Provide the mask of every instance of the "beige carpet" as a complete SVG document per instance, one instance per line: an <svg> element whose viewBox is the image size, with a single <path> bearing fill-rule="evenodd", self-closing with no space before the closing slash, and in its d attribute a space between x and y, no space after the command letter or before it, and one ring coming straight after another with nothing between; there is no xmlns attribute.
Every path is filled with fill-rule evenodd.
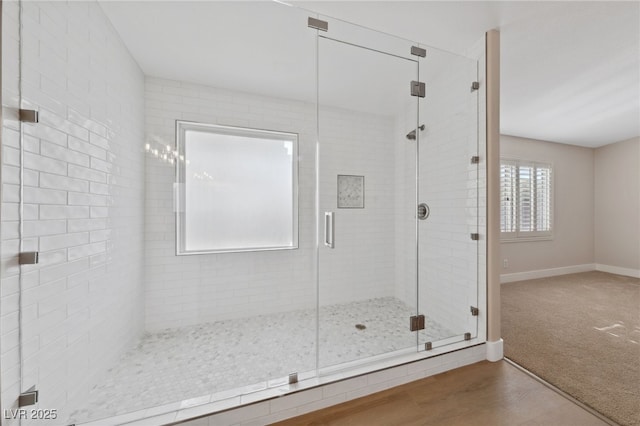
<svg viewBox="0 0 640 426"><path fill-rule="evenodd" d="M502 326L505 356L613 420L623 425L640 425L640 279L598 272L588 272L534 280L502 284Z"/></svg>

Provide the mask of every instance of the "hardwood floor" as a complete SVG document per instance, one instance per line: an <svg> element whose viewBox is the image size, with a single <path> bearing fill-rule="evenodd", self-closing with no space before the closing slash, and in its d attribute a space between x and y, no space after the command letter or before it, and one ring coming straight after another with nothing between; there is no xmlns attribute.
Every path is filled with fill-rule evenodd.
<svg viewBox="0 0 640 426"><path fill-rule="evenodd" d="M492 363L484 361L351 401L276 423L280 426L298 425L403 425L522 425L530 426L539 425L586 426L607 424L579 406L566 399L510 364L503 361Z"/></svg>

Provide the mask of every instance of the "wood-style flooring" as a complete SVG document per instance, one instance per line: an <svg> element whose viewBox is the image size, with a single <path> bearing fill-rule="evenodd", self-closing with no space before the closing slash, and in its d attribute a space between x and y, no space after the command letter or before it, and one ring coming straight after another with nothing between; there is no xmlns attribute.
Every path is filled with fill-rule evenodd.
<svg viewBox="0 0 640 426"><path fill-rule="evenodd" d="M493 363L484 361L340 404L277 423L278 426L299 425L400 425L404 426L419 425L550 425L575 426L606 425L602 420L550 389L520 370L504 361Z"/></svg>

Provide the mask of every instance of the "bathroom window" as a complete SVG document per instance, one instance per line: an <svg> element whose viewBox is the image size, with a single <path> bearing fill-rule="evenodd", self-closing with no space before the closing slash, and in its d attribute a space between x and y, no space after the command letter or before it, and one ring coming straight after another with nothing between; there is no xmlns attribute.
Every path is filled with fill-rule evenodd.
<svg viewBox="0 0 640 426"><path fill-rule="evenodd" d="M501 159L500 177L501 183L501 237L503 241L514 241L544 239L551 239L553 228L553 175L552 166L548 164L529 161L508 159Z"/></svg>
<svg viewBox="0 0 640 426"><path fill-rule="evenodd" d="M177 121L177 159L176 164L177 182L175 190L177 225L177 255L211 253L290 249L298 248L298 201L297 180L298 134Z"/></svg>

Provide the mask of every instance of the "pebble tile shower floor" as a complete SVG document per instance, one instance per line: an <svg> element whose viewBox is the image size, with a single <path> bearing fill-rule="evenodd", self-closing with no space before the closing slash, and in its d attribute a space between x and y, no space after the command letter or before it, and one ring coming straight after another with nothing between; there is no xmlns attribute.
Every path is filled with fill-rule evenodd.
<svg viewBox="0 0 640 426"><path fill-rule="evenodd" d="M106 380L90 392L88 405L72 414L70 423L80 423L203 396L286 376L290 373L309 371L315 368L315 334L316 313L314 309L309 309L189 326L145 334L136 347L123 356L118 364L108 372ZM415 311L398 299L390 297L320 307L320 367L328 366L416 346L416 335L408 330L408 319ZM433 341L452 336L446 328L427 318L424 338ZM357 327L360 323L367 328Z"/></svg>

